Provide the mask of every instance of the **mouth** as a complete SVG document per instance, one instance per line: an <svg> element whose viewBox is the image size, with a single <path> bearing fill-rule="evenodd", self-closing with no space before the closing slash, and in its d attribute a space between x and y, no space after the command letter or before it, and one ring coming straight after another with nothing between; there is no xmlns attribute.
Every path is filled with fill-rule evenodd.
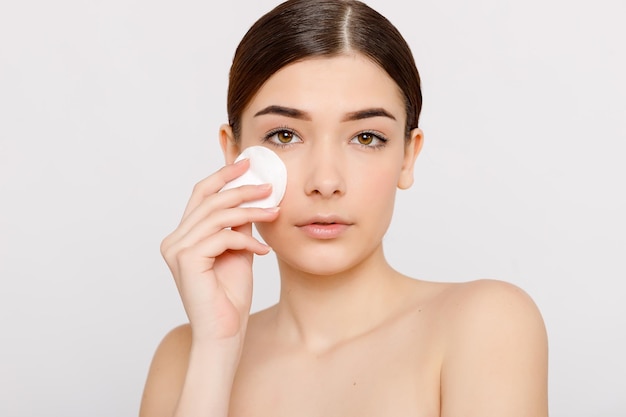
<svg viewBox="0 0 626 417"><path fill-rule="evenodd" d="M309 237L315 239L325 240L338 238L346 232L353 224L353 223L342 218L329 216L331 217L317 218L312 218L296 226Z"/></svg>
<svg viewBox="0 0 626 417"><path fill-rule="evenodd" d="M296 225L297 227L301 227L309 225L329 226L330 225L344 225L349 226L353 224L352 222L339 216L331 215L326 216L316 216L312 218L307 219Z"/></svg>

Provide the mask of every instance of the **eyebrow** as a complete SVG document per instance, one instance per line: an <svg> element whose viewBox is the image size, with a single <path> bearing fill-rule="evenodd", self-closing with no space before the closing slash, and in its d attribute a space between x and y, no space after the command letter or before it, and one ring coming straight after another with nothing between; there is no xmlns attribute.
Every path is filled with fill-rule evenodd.
<svg viewBox="0 0 626 417"><path fill-rule="evenodd" d="M311 118L309 114L301 110L275 105L271 105L257 112L253 117L270 114L280 115L292 118L304 120L311 121Z"/></svg>
<svg viewBox="0 0 626 417"><path fill-rule="evenodd" d="M391 113L387 111L383 108L369 108L371 109L366 109L353 112L347 114L342 121L354 121L359 120L376 117L386 117L391 119L395 121L396 119Z"/></svg>
<svg viewBox="0 0 626 417"><path fill-rule="evenodd" d="M308 113L298 109L275 105L271 105L257 112L254 117L271 114L279 115L302 120L311 121L312 119ZM370 108L348 113L342 120L342 122L361 120L369 118L380 117L386 117L395 121L396 119L392 114L383 108Z"/></svg>

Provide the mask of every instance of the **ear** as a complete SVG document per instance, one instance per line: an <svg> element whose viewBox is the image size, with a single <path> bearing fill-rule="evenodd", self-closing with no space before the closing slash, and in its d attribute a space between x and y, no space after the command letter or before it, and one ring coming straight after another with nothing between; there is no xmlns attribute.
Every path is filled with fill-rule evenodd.
<svg viewBox="0 0 626 417"><path fill-rule="evenodd" d="M422 149L424 137L422 130L417 127L410 132L410 137L405 146L403 162L398 183L398 188L403 189L407 189L411 187L414 181L414 168L416 159Z"/></svg>
<svg viewBox="0 0 626 417"><path fill-rule="evenodd" d="M239 145L235 139L231 126L227 124L220 125L219 135L220 139L220 144L225 160L226 164L232 164L240 153L240 149Z"/></svg>

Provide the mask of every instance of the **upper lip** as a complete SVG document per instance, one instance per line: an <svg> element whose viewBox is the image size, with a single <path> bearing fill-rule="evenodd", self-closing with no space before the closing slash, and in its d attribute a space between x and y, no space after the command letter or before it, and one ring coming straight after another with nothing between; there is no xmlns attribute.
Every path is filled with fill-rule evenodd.
<svg viewBox="0 0 626 417"><path fill-rule="evenodd" d="M308 225L313 224L320 224L324 225L333 224L340 224L349 225L354 224L342 216L335 215L317 215L296 224L299 227Z"/></svg>

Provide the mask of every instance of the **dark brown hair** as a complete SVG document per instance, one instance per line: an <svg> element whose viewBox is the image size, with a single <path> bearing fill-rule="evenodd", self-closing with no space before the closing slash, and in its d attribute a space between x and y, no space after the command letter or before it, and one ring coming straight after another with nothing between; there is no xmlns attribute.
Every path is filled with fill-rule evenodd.
<svg viewBox="0 0 626 417"><path fill-rule="evenodd" d="M338 55L348 52L361 53L383 68L396 83L404 95L406 108L406 137L412 129L417 127L422 104L420 80L411 50L399 32L385 17L361 2L352 0L288 0L261 17L246 33L236 50L230 72L227 102L228 119L237 140L241 134L241 115L245 108L265 82L276 72L287 65L307 58Z"/></svg>

